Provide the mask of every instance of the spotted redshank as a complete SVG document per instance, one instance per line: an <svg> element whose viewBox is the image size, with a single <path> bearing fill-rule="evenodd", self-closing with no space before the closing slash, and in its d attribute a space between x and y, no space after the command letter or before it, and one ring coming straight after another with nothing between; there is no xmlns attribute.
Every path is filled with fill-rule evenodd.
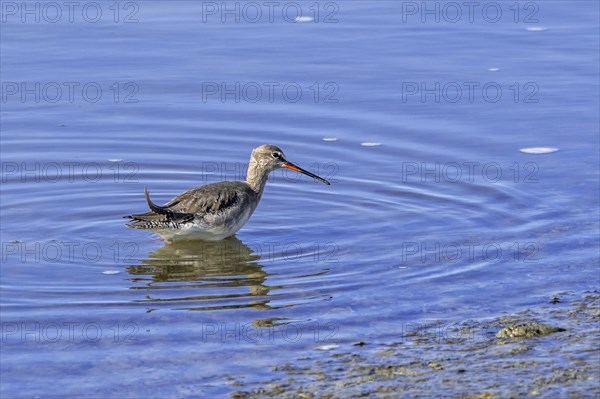
<svg viewBox="0 0 600 399"><path fill-rule="evenodd" d="M124 217L134 220L126 225L131 228L150 230L168 241L177 240L197 240L216 241L233 235L245 225L257 207L262 195L270 172L282 168L290 169L307 175L328 185L328 181L287 161L282 150L275 145L265 144L254 149L250 158L246 181L229 181L205 185L191 189L177 196L163 206L156 205L151 200L146 188L145 195L150 211L142 214L134 214Z"/></svg>

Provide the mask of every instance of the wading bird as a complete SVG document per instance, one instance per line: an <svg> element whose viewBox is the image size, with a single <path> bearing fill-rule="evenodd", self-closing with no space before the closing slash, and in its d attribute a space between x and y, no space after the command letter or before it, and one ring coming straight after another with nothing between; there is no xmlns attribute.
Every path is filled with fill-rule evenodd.
<svg viewBox="0 0 600 399"><path fill-rule="evenodd" d="M161 207L153 203L146 188L145 195L150 211L142 214L133 214L124 217L134 220L126 225L132 228L150 230L168 241L175 240L197 240L216 241L233 235L245 225L259 204L270 172L282 168L290 169L307 175L328 185L328 181L287 161L282 150L275 145L265 144L254 149L251 155L247 173L246 181L229 181L210 184L191 189L179 195Z"/></svg>

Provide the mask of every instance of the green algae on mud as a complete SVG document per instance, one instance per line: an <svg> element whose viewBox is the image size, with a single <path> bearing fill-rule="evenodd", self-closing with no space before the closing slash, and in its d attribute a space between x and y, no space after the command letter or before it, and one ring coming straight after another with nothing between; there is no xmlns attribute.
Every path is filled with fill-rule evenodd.
<svg viewBox="0 0 600 399"><path fill-rule="evenodd" d="M526 323L516 324L505 327L497 333L496 337L500 339L503 338L530 338L538 336L542 336L554 333L559 332L565 331L565 329L558 327L554 327L542 324Z"/></svg>
<svg viewBox="0 0 600 399"><path fill-rule="evenodd" d="M356 339L361 345L343 344L336 350L324 355L311 353L299 358L295 364L278 365L273 368L278 377L255 384L247 384L238 380L233 385L239 390L232 394L232 398L256 398L261 397L306 398L375 397L379 398L416 397L445 397L483 399L531 396L581 398L600 397L600 333L598 326L600 319L600 291L580 293L561 293L561 302L551 301L549 306L540 306L514 315L498 317L478 324L487 328L494 327L498 334L483 334L489 339L473 339L472 333L460 336L442 337L435 333L433 324L430 330L411 335L409 341L370 343Z"/></svg>

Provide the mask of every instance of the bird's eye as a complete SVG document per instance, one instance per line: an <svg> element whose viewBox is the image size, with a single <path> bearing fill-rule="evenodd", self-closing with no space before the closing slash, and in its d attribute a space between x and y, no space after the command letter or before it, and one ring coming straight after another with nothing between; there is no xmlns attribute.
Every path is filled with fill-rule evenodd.
<svg viewBox="0 0 600 399"><path fill-rule="evenodd" d="M277 152L273 152L272 154L273 158L279 158L281 157L281 153Z"/></svg>

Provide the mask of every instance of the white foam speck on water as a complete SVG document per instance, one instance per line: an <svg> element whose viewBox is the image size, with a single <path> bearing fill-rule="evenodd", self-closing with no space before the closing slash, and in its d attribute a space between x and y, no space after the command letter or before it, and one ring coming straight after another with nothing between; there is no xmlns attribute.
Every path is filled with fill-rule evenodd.
<svg viewBox="0 0 600 399"><path fill-rule="evenodd" d="M338 139L334 137L324 137L322 140L326 142L334 142L338 141Z"/></svg>
<svg viewBox="0 0 600 399"><path fill-rule="evenodd" d="M316 347L317 350L326 351L327 351L338 348L340 346L335 344L331 344L329 345L323 345Z"/></svg>
<svg viewBox="0 0 600 399"><path fill-rule="evenodd" d="M527 27L526 30L532 32L539 32L547 30L547 28L545 27L534 26L530 27Z"/></svg>
<svg viewBox="0 0 600 399"><path fill-rule="evenodd" d="M102 274L107 275L115 275L120 273L120 271L116 270L106 270L108 271L103 271Z"/></svg>
<svg viewBox="0 0 600 399"><path fill-rule="evenodd" d="M494 68L489 68L488 71L492 72L496 72L500 70L501 69L497 68L493 67Z"/></svg>
<svg viewBox="0 0 600 399"><path fill-rule="evenodd" d="M112 163L120 162L123 160L121 159L113 158L115 159L108 159L109 162L114 162Z"/></svg>
<svg viewBox="0 0 600 399"><path fill-rule="evenodd" d="M382 144L383 143L375 142L363 142L362 141L361 146L368 147L372 147L381 146Z"/></svg>
<svg viewBox="0 0 600 399"><path fill-rule="evenodd" d="M556 152L560 150L558 148L548 147L531 147L529 148L524 148L520 149L521 152L529 154L546 154Z"/></svg>
<svg viewBox="0 0 600 399"><path fill-rule="evenodd" d="M297 16L295 19L295 21L300 23L309 22L313 22L314 20L314 18L310 16Z"/></svg>

